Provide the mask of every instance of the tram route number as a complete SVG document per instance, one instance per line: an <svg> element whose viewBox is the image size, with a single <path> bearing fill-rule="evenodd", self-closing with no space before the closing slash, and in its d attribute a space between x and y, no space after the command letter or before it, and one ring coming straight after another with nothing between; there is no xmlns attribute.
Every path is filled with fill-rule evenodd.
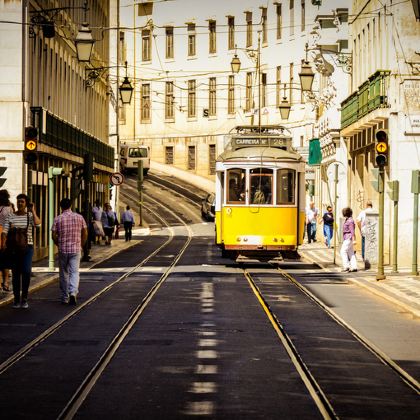
<svg viewBox="0 0 420 420"><path fill-rule="evenodd" d="M117 186L121 185L124 181L124 177L120 172L116 172L110 175L110 181L113 185Z"/></svg>

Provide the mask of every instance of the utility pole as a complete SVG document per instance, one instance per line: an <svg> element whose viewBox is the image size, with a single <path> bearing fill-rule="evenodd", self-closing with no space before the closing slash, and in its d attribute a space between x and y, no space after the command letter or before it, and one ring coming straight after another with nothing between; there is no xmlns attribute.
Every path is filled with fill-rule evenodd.
<svg viewBox="0 0 420 420"><path fill-rule="evenodd" d="M142 208L143 200L142 194L143 174L143 161L139 158L138 165L138 184L139 204L139 213L140 221L138 225L143 226Z"/></svg>
<svg viewBox="0 0 420 420"><path fill-rule="evenodd" d="M385 279L384 270L384 167L382 164L379 168L379 174L378 178L379 188L379 240L378 248L379 246L378 255L378 268L376 278L377 281Z"/></svg>
<svg viewBox="0 0 420 420"><path fill-rule="evenodd" d="M420 171L415 169L412 173L412 182L411 189L414 196L414 200L413 225L413 237L412 266L412 270L411 274L416 276L419 274L418 269L417 257L418 251L418 220L419 216L418 214L419 204L420 182Z"/></svg>
<svg viewBox="0 0 420 420"><path fill-rule="evenodd" d="M333 243L334 247L334 255L333 262L335 265L336 261L336 255L337 235L337 226L338 228L337 219L337 201L338 171L338 165L336 162L335 166L334 177L334 220L333 227L334 239Z"/></svg>

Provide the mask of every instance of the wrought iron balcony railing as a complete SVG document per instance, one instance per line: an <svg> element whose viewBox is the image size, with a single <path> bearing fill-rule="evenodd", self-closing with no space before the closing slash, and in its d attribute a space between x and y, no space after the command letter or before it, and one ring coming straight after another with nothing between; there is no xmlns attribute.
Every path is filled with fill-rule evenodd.
<svg viewBox="0 0 420 420"><path fill-rule="evenodd" d="M375 109L388 106L388 100L387 93L389 86L389 79L390 71L383 70L379 70L360 86L358 90L345 99L341 104L341 127L342 129L352 124L367 114Z"/></svg>

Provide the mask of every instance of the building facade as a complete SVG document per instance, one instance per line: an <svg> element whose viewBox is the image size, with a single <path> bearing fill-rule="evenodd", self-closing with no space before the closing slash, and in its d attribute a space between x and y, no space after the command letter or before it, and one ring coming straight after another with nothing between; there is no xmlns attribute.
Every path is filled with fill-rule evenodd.
<svg viewBox="0 0 420 420"><path fill-rule="evenodd" d="M109 66L109 25L110 3L106 0L90 0L86 12L83 0L73 1L58 1L54 0L34 1L22 1L0 2L0 27L2 67L0 86L0 119L2 128L0 135L1 166L5 167L3 188L9 190L13 199L21 192L26 192L35 204L43 226L36 232L35 255L39 257L45 255L48 245L48 168L53 167L63 168L67 176L57 176L54 180L54 214L58 213L58 204L62 197L74 197L74 208L82 210L87 197L91 203L96 198L107 200L109 178L114 166L114 149L109 146L109 105L108 84L106 78L101 76L93 83L87 83L87 75L91 68ZM87 19L93 30L93 36L96 41L90 63L80 63L77 58L74 39L82 22ZM25 163L23 155L25 127L34 126L38 131L37 160L31 164ZM82 178L82 170L86 155L94 159L94 169L89 196L82 199L86 185Z"/></svg>
<svg viewBox="0 0 420 420"><path fill-rule="evenodd" d="M413 258L411 254L413 233L413 195L411 191L411 181L412 171L420 168L419 118L420 114L420 58L419 54L420 22L416 19L412 2L399 3L373 0L369 2L354 0L352 6L352 12L349 22L351 47L353 54L353 65L350 86L350 95L342 102L341 119L341 135L346 138L349 154L349 170L348 185L349 203L356 213L363 208L368 198L378 210L378 193L372 186L372 171L375 165L375 132L379 129L388 129L390 154L389 164L385 169L385 187L388 192L388 182L398 180L400 187L399 195L398 246L398 262L400 266L409 267ZM393 237L393 203L385 193L385 262L390 262Z"/></svg>
<svg viewBox="0 0 420 420"><path fill-rule="evenodd" d="M237 2L213 1L211 7L203 7L200 1L182 0L175 2L144 2L139 4L126 0L121 0L121 26L136 29L124 31L129 74L135 81L135 90L132 105L124 110L125 124L120 125L121 141L137 141L150 146L153 160L175 166L211 179L214 174L214 160L224 150L226 136L235 125L281 124L290 130L296 148L307 154L308 141L315 136L315 126L317 111L313 98L308 98L301 92L299 77L300 67L305 55L305 44L309 39L316 17L323 9L330 10L335 3L331 1L319 6L308 0L294 0L267 2L248 0ZM281 120L278 106L284 97L292 103L289 120ZM241 67L239 74L232 73L230 61L236 56L240 59Z"/></svg>

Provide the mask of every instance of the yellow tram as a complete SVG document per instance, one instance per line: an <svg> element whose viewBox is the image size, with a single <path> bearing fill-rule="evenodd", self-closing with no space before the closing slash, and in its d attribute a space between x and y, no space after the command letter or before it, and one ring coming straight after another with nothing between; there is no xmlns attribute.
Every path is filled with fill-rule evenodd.
<svg viewBox="0 0 420 420"><path fill-rule="evenodd" d="M230 143L216 161L216 199L215 206L216 244L221 248L223 257L235 259L240 255L263 260L281 256L297 256L297 249L303 240L305 216L305 163L301 155L292 149L292 139L284 134L284 128L277 126L239 126L230 138Z"/></svg>

